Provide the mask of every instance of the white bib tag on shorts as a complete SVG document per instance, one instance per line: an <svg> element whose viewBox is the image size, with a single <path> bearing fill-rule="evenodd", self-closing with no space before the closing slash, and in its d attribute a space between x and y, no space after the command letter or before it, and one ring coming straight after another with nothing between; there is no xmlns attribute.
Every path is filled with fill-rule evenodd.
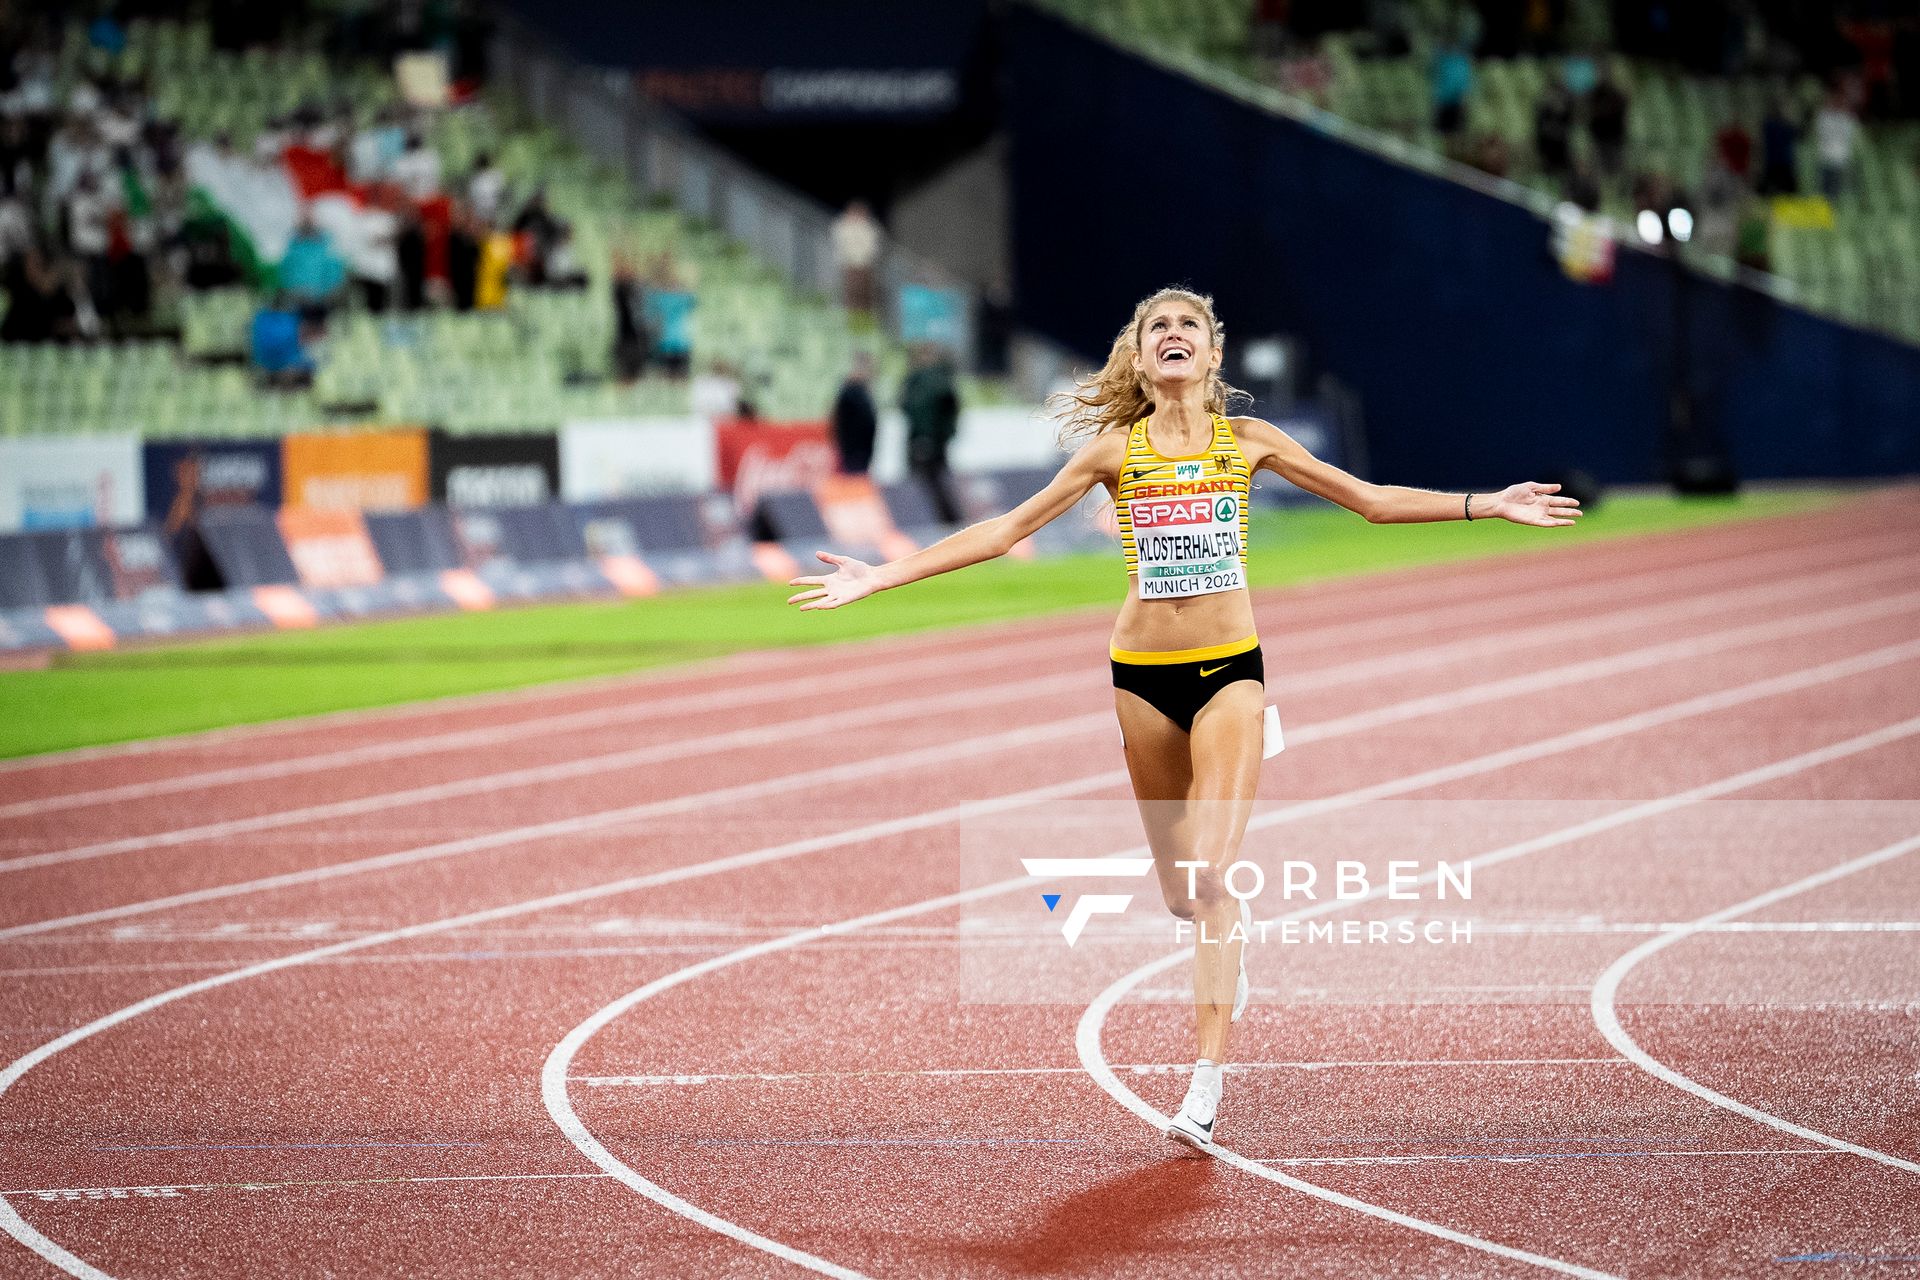
<svg viewBox="0 0 1920 1280"><path fill-rule="evenodd" d="M1186 598L1239 589L1247 585L1241 559L1240 496L1228 492L1131 498L1128 513L1137 554L1138 595L1142 599ZM1178 464L1192 467L1198 479L1200 463Z"/></svg>

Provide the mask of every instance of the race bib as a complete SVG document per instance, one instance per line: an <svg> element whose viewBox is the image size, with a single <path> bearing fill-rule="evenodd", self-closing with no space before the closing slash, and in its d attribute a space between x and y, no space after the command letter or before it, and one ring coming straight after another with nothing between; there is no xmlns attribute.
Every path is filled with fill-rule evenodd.
<svg viewBox="0 0 1920 1280"><path fill-rule="evenodd" d="M1241 498L1233 491L1132 498L1128 507L1137 555L1138 592L1141 599L1184 598L1244 588L1245 584L1240 534Z"/></svg>

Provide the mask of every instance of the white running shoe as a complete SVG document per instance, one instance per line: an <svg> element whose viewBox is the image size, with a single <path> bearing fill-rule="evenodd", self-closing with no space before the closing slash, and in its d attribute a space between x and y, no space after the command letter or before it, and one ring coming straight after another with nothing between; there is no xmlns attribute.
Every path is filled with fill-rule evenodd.
<svg viewBox="0 0 1920 1280"><path fill-rule="evenodd" d="M1240 900L1240 919L1246 939L1242 944L1234 999L1230 1021L1238 1022L1249 1003L1250 986L1247 974L1247 953L1250 947L1253 922L1250 906L1246 900Z"/></svg>
<svg viewBox="0 0 1920 1280"><path fill-rule="evenodd" d="M1196 1071L1181 1107L1166 1131L1168 1138L1201 1153L1209 1152L1213 1144L1213 1130L1221 1095L1221 1086L1217 1082L1209 1086Z"/></svg>

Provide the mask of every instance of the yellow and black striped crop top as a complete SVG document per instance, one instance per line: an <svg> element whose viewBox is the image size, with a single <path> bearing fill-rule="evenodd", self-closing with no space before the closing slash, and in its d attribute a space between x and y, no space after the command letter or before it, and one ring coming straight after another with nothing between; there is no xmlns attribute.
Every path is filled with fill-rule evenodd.
<svg viewBox="0 0 1920 1280"><path fill-rule="evenodd" d="M1142 599L1201 595L1245 587L1251 469L1225 417L1213 415L1213 439L1203 452L1176 458L1165 457L1151 447L1146 418L1132 425L1117 488L1116 511L1127 571L1138 579Z"/></svg>

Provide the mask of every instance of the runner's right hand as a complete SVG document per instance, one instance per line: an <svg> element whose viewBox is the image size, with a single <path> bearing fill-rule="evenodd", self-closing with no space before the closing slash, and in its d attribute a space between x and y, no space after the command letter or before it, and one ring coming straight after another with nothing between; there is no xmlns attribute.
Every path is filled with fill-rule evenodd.
<svg viewBox="0 0 1920 1280"><path fill-rule="evenodd" d="M788 598L788 604L799 604L802 610L833 609L868 596L880 589L877 572L873 566L859 560L825 551L818 551L818 559L836 567L829 574L792 578L790 585L816 588L798 593Z"/></svg>

